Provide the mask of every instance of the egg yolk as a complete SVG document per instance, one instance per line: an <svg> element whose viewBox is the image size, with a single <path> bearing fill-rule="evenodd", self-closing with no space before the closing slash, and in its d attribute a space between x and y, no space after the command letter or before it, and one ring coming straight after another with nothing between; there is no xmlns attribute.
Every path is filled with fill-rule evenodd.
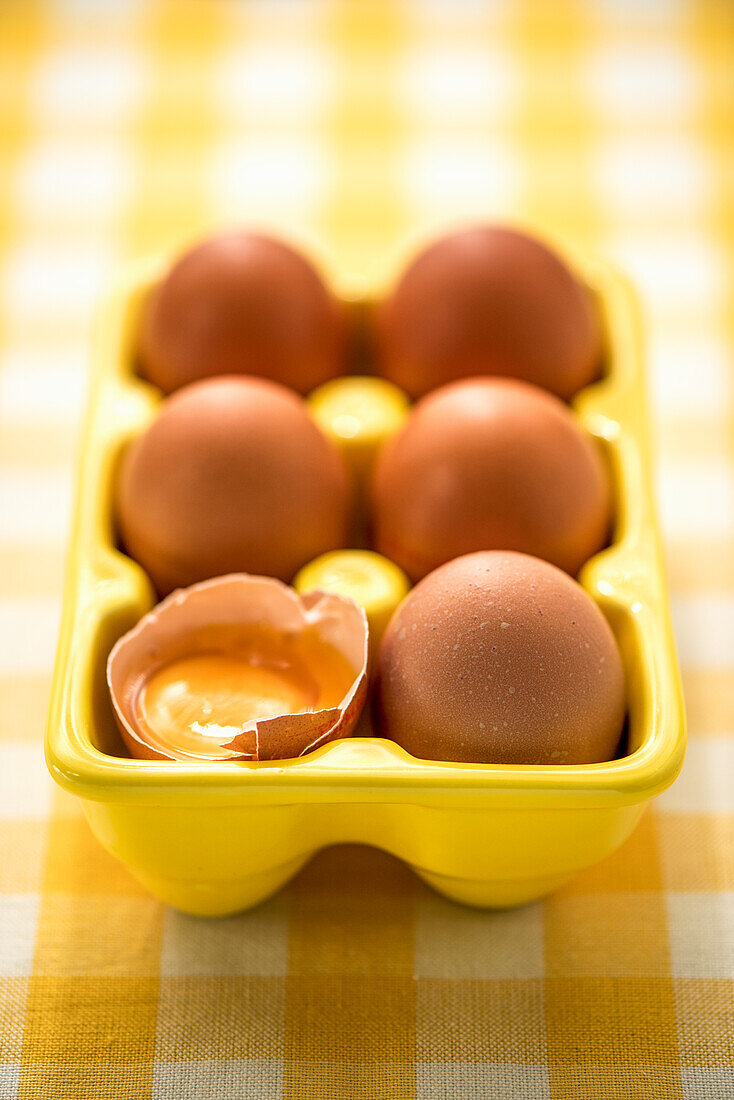
<svg viewBox="0 0 734 1100"><path fill-rule="evenodd" d="M281 634L267 627L219 627L204 630L188 640L187 652L154 670L141 686L135 700L135 721L145 739L160 751L198 758L230 758L231 750L222 748L250 722L290 714L307 713L339 706L354 680L355 672L344 656L312 630L294 636Z"/></svg>

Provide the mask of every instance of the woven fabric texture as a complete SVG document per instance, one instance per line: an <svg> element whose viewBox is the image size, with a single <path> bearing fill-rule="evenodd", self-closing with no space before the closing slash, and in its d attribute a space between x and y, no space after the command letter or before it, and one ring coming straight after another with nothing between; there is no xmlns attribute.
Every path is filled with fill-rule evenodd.
<svg viewBox="0 0 734 1100"><path fill-rule="evenodd" d="M404 1100L609 1100L725 1100L734 1096L734 8L728 0L597 0L593 2L281 0L47 4L6 0L0 7L0 1092L2 1100L393 1098ZM122 261L186 243L217 226L244 224L275 229L311 250L331 276L359 274L369 287L386 278L413 242L451 225L489 217L533 225L616 262L636 281L644 303L658 458L659 494L690 724L690 746L684 771L621 850L545 901L513 912L483 914L446 903L385 854L350 846L321 853L284 892L253 912L215 923L189 918L157 904L93 839L76 801L53 787L42 761L42 736L58 621L73 464L85 394L94 303Z"/></svg>

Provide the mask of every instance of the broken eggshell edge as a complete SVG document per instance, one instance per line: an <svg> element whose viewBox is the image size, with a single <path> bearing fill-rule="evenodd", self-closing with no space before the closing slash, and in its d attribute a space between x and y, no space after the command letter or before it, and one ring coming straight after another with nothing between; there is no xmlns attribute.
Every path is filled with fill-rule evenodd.
<svg viewBox="0 0 734 1100"><path fill-rule="evenodd" d="M314 627L322 639L338 649L355 671L353 683L337 708L297 714L288 714L247 722L234 738L221 744L232 753L224 759L241 760L292 759L303 755L332 740L352 734L365 702L367 689L368 627L365 611L351 598L317 589L302 595L275 578L241 573L213 578L173 592L138 621L114 646L107 660L107 683L117 723L127 747L133 756L145 759L201 760L199 755L183 752L175 755L153 748L141 735L134 722L134 702L141 686L156 668L189 653L186 642L192 633L208 625L263 625L285 633L299 633Z"/></svg>

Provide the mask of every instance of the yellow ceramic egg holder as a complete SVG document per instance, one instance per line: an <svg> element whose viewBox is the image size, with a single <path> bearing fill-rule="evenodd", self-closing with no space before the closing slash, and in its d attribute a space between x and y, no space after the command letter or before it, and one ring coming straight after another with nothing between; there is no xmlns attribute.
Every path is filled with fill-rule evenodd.
<svg viewBox="0 0 734 1100"><path fill-rule="evenodd" d="M650 444L639 320L634 295L624 280L601 263L574 264L596 296L606 335L606 375L577 396L574 406L582 424L604 446L615 486L616 520L613 543L586 564L579 580L605 613L619 642L626 670L629 720L626 756L607 763L567 766L476 765L417 761L391 741L363 735L335 742L295 761L200 763L146 761L126 758L107 697L104 666L112 644L152 606L155 597L144 571L116 548L111 505L116 466L125 443L155 415L161 396L134 373L134 347L141 302L167 265L167 260L132 271L113 293L100 319L66 580L64 607L46 738L47 765L56 781L81 799L94 834L155 896L195 914L221 915L252 906L279 888L319 849L342 841L372 844L405 860L422 879L450 898L480 906L510 906L536 898L617 848L633 830L647 802L674 781L685 751L684 715L652 491ZM357 732L370 733L366 717Z"/></svg>

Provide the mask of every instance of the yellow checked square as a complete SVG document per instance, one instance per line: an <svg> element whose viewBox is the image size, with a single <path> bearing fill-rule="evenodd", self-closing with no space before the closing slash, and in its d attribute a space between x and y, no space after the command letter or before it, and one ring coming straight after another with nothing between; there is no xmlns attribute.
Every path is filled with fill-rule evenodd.
<svg viewBox="0 0 734 1100"><path fill-rule="evenodd" d="M622 1061L631 1064L669 1065L677 1059L677 1043L673 983L668 977L549 977L546 981L546 1020L548 1035L548 1060L550 1066L577 1065L613 1067Z"/></svg>
<svg viewBox="0 0 734 1100"><path fill-rule="evenodd" d="M413 981L407 977L356 977L348 973L343 975L290 975L286 981L287 997L284 1055L287 1061L303 1063L334 1063L384 1066L412 1063L415 1052L415 990Z"/></svg>
<svg viewBox="0 0 734 1100"><path fill-rule="evenodd" d="M51 977L95 976L102 977L154 977L158 975L163 908L156 900L146 896L128 895L116 896L47 893L44 897L39 916L34 969L36 975Z"/></svg>
<svg viewBox="0 0 734 1100"><path fill-rule="evenodd" d="M664 895L660 893L621 893L584 896L557 896L549 898L545 905L546 971L549 977L660 977L670 974L670 960L666 937L667 918Z"/></svg>
<svg viewBox="0 0 734 1100"><path fill-rule="evenodd" d="M114 896L128 894L143 897L147 896L144 890L121 865L101 847L91 834L87 822L78 810L74 815L56 818L48 836L44 883L44 889L51 893L71 893L83 895L102 894Z"/></svg>
<svg viewBox="0 0 734 1100"><path fill-rule="evenodd" d="M75 977L58 976L34 977L30 980L23 1043L23 1058L32 1063L72 1063L85 1062L120 1063L151 1060L153 1056L158 995L157 978L113 977Z"/></svg>

